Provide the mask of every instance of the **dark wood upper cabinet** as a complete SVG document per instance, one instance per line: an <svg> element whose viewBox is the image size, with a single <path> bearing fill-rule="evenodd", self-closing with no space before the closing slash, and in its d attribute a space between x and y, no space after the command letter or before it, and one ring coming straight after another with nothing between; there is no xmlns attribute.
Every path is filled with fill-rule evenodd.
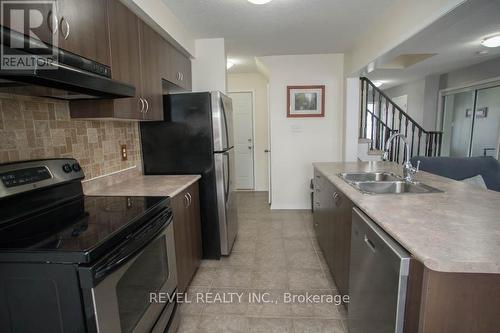
<svg viewBox="0 0 500 333"><path fill-rule="evenodd" d="M141 61L141 57L139 37L139 25L140 21L137 16L118 0L108 0L108 15L110 40L112 75L113 79L125 82L133 85L137 87L141 85L141 68L139 65Z"/></svg>
<svg viewBox="0 0 500 333"><path fill-rule="evenodd" d="M178 50L172 47L171 52L170 62L169 81L187 90L191 90L192 83L191 82L191 62L190 58L186 56Z"/></svg>
<svg viewBox="0 0 500 333"><path fill-rule="evenodd" d="M162 44L166 43L158 33L157 33L144 22L140 22L140 38L141 62L142 94L146 104L144 115L146 120L152 120L163 119L163 93L162 82L163 78L161 74L162 72L162 64L165 60L162 60L163 50Z"/></svg>
<svg viewBox="0 0 500 333"><path fill-rule="evenodd" d="M63 49L106 65L110 65L110 55L108 27L107 7L106 0L57 0L57 5L59 29L58 33L59 41L58 46Z"/></svg>
<svg viewBox="0 0 500 333"><path fill-rule="evenodd" d="M58 21L57 6L50 3L27 3L24 5L18 2L11 2L0 0L3 7L1 12L2 18L2 25L14 31L29 35L29 31L25 31L25 27L14 24L13 20L17 20L18 16L11 16L12 10L27 8L31 8L39 10L43 18L42 24L38 28L33 28L31 32L39 39L44 42L52 45L56 36L58 36ZM25 21L26 17L24 17Z"/></svg>
<svg viewBox="0 0 500 333"><path fill-rule="evenodd" d="M108 15L110 38L112 78L116 80L128 83L136 87L136 94L134 98L118 99L114 101L114 113L113 117L117 118L140 119L144 117L141 111L143 101L141 101L142 95L141 70L141 58L139 34L140 24L138 17L123 4L115 0L108 0Z"/></svg>
<svg viewBox="0 0 500 333"><path fill-rule="evenodd" d="M140 120L145 119L144 111L146 105L143 99L141 75L140 26L140 21L138 17L123 4L117 0L108 0L107 5L108 21L110 41L109 45L111 58L110 64L112 69L112 78L132 85L136 87L136 93L135 97L110 100L92 100L70 101L70 110L72 118L110 118Z"/></svg>
<svg viewBox="0 0 500 333"><path fill-rule="evenodd" d="M176 49L149 26L141 20L128 8L118 0L91 0L87 2L99 7L102 1L107 5L103 11L107 15L106 24L106 30L109 35L108 52L112 75L113 79L131 84L136 87L136 96L132 98L108 100L71 101L70 105L71 117L76 118L109 118L143 120L148 121L163 120L163 89L165 79L188 91L191 90L191 60ZM59 0L68 6L78 0ZM90 9L85 9L86 5L80 5L82 12L90 13ZM66 12L61 4L61 12Z"/></svg>

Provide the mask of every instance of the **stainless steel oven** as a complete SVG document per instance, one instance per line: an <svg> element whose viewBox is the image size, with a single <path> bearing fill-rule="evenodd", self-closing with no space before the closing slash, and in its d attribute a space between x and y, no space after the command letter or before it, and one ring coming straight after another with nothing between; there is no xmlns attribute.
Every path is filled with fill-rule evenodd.
<svg viewBox="0 0 500 333"><path fill-rule="evenodd" d="M177 283L177 279L172 214L167 210L160 213L144 226L132 234L120 245L113 250L106 256L90 267L81 267L80 272L88 330L102 333L123 332L175 332L177 323L175 314L176 310L176 301L155 302L150 300L159 300L158 294L162 294L164 300L168 300L167 295L175 295Z"/></svg>

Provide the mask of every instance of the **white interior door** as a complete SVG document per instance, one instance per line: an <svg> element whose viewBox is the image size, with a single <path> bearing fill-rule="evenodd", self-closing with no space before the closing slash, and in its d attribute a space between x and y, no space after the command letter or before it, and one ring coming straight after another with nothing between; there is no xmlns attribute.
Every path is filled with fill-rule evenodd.
<svg viewBox="0 0 500 333"><path fill-rule="evenodd" d="M267 147L266 152L268 155L268 189L269 187L268 196L268 204L271 205L272 203L272 182L271 165L272 160L271 159L272 155L271 148L271 125L270 104L270 98L269 100L270 92L270 87L268 83L267 85L267 101L268 129L268 149Z"/></svg>
<svg viewBox="0 0 500 333"><path fill-rule="evenodd" d="M235 185L238 190L254 190L254 147L253 124L253 92L238 92L228 94L232 98L233 104L235 157Z"/></svg>

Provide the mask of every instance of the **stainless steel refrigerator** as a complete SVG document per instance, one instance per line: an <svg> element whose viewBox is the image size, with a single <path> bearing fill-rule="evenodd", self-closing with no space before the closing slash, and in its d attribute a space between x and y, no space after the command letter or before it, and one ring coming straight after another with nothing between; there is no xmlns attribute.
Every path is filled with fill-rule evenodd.
<svg viewBox="0 0 500 333"><path fill-rule="evenodd" d="M234 174L233 115L231 99L220 92L208 92L204 93L193 93L164 95L164 121L158 122L144 122L140 124L144 174L148 175L171 174L200 174L200 201L203 249L204 258L211 259L218 259L222 255L229 255L235 240L238 228L238 217L233 178Z"/></svg>

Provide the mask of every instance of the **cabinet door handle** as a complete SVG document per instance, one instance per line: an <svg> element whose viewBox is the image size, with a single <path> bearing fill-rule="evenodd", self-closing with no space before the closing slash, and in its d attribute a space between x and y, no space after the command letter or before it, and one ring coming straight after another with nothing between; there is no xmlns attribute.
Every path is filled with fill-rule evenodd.
<svg viewBox="0 0 500 333"><path fill-rule="evenodd" d="M149 110L149 104L147 99L144 99L145 103L146 103L146 107L145 112L146 114Z"/></svg>
<svg viewBox="0 0 500 333"><path fill-rule="evenodd" d="M339 205L341 198L340 194L336 192L334 192L333 197L334 202L336 206L340 206Z"/></svg>
<svg viewBox="0 0 500 333"><path fill-rule="evenodd" d="M192 197L190 193L189 192L187 193L189 201L189 206L191 206L192 202Z"/></svg>
<svg viewBox="0 0 500 333"><path fill-rule="evenodd" d="M367 246L374 252L376 252L376 248L373 242L369 239L367 235L365 233L364 237L364 241Z"/></svg>
<svg viewBox="0 0 500 333"><path fill-rule="evenodd" d="M48 17L47 18L47 22L49 30L52 34L56 34L56 33L58 30L59 23L58 20L57 15L55 15L53 11L49 11Z"/></svg>
<svg viewBox="0 0 500 333"><path fill-rule="evenodd" d="M144 112L145 104L143 99L141 98L139 98L140 104L141 104L140 113L143 113Z"/></svg>
<svg viewBox="0 0 500 333"><path fill-rule="evenodd" d="M61 24L62 25L64 21L65 28L66 26L66 30L65 34L63 31L63 37L65 40L68 39L68 38L70 34L70 26L68 20L64 17L62 18L61 19ZM63 30L61 26L61 31Z"/></svg>
<svg viewBox="0 0 500 333"><path fill-rule="evenodd" d="M186 198L185 208L188 208L190 204L189 201L189 199L186 193L184 196L185 200Z"/></svg>

